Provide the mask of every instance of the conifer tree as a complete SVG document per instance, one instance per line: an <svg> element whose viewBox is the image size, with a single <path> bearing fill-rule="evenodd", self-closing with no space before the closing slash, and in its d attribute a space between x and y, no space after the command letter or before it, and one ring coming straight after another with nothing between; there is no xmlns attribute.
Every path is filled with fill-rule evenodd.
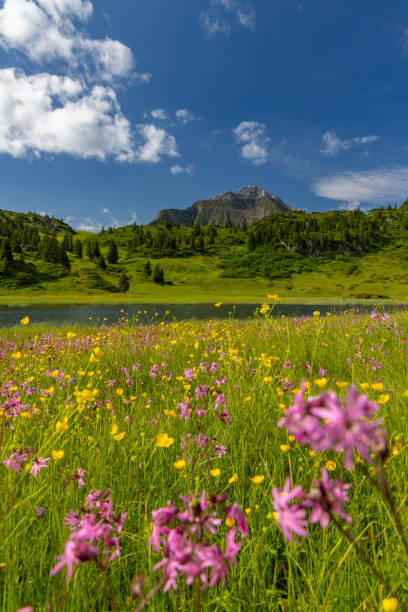
<svg viewBox="0 0 408 612"><path fill-rule="evenodd" d="M118 251L116 244L114 240L110 240L108 248L107 259L108 263L112 264L116 264L117 263L119 258Z"/></svg>
<svg viewBox="0 0 408 612"><path fill-rule="evenodd" d="M82 254L83 256L82 249L82 243L80 239L76 239L74 245L74 253L78 258L82 259Z"/></svg>
<svg viewBox="0 0 408 612"><path fill-rule="evenodd" d="M119 291L123 293L127 292L129 289L129 280L126 274L124 273L122 273L119 280Z"/></svg>

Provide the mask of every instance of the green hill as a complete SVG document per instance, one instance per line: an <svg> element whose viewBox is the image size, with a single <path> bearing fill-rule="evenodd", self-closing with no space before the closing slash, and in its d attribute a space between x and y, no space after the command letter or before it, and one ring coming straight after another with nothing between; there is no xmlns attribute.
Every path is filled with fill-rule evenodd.
<svg viewBox="0 0 408 612"><path fill-rule="evenodd" d="M259 301L271 292L290 298L396 299L408 297L408 201L399 208L379 208L365 214L360 211L332 211L324 213L308 213L296 211L272 214L249 226L244 222L240 227L194 226L174 226L170 222L160 225L139 226L135 224L94 234L87 232L76 232L65 223L38 215L0 212L0 301L53 302L109 301L113 300L178 302L199 301Z"/></svg>

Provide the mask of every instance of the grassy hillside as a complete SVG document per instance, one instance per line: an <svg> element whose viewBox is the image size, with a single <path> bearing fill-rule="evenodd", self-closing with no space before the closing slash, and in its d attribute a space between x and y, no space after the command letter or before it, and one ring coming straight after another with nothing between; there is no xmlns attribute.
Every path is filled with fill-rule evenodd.
<svg viewBox="0 0 408 612"><path fill-rule="evenodd" d="M267 293L276 293L289 299L325 298L340 299L399 299L408 297L408 208L406 203L398 209L379 209L369 214L336 212L317 214L296 213L273 215L248 228L226 228L174 227L169 224L152 227L130 226L104 231L98 234L76 231L66 252L68 263L55 256L53 261L45 261L41 246L45 234L54 232L44 224L39 231L40 247L20 246L17 252L12 249L13 262L9 266L8 275L0 275L0 300L4 303L12 301L50 302L111 301L155 301L170 302L203 301L261 301ZM129 291L119 291L120 279L124 273L129 279ZM117 263L109 263L109 253L113 240L117 249ZM165 282L153 282L155 266L163 270ZM68 231L62 227L56 237L60 247L67 238ZM87 254L89 245L98 240L99 256ZM82 257L77 256L73 243L81 242ZM145 268L149 260L154 273L149 276ZM16 237L5 237L0 238L16 245Z"/></svg>

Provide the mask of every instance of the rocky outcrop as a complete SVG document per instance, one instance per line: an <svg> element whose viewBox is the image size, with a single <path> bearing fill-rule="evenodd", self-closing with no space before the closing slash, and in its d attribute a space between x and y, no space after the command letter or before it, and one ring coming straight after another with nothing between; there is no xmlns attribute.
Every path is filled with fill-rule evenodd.
<svg viewBox="0 0 408 612"><path fill-rule="evenodd" d="M163 209L150 224L154 225L168 222L174 225L210 225L225 226L230 225L234 226L241 225L244 221L249 225L258 220L273 213L289 212L293 210L283 202L280 198L257 186L245 186L235 192L227 192L196 202L188 208L183 210L177 209Z"/></svg>

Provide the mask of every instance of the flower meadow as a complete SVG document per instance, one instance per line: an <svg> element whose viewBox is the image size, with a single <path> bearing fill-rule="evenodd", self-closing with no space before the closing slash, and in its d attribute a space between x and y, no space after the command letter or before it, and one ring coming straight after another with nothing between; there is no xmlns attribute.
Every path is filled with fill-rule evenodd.
<svg viewBox="0 0 408 612"><path fill-rule="evenodd" d="M117 322L88 328L35 326L24 316L19 327L0 331L0 507L0 599L2 611L121 610L271 610L294 611L406 610L408 606L407 432L408 384L407 364L408 313L387 313L379 309L363 316L356 308L338 316L315 311L313 318L272 318L274 297L250 320L154 321L144 326L118 312Z"/></svg>

